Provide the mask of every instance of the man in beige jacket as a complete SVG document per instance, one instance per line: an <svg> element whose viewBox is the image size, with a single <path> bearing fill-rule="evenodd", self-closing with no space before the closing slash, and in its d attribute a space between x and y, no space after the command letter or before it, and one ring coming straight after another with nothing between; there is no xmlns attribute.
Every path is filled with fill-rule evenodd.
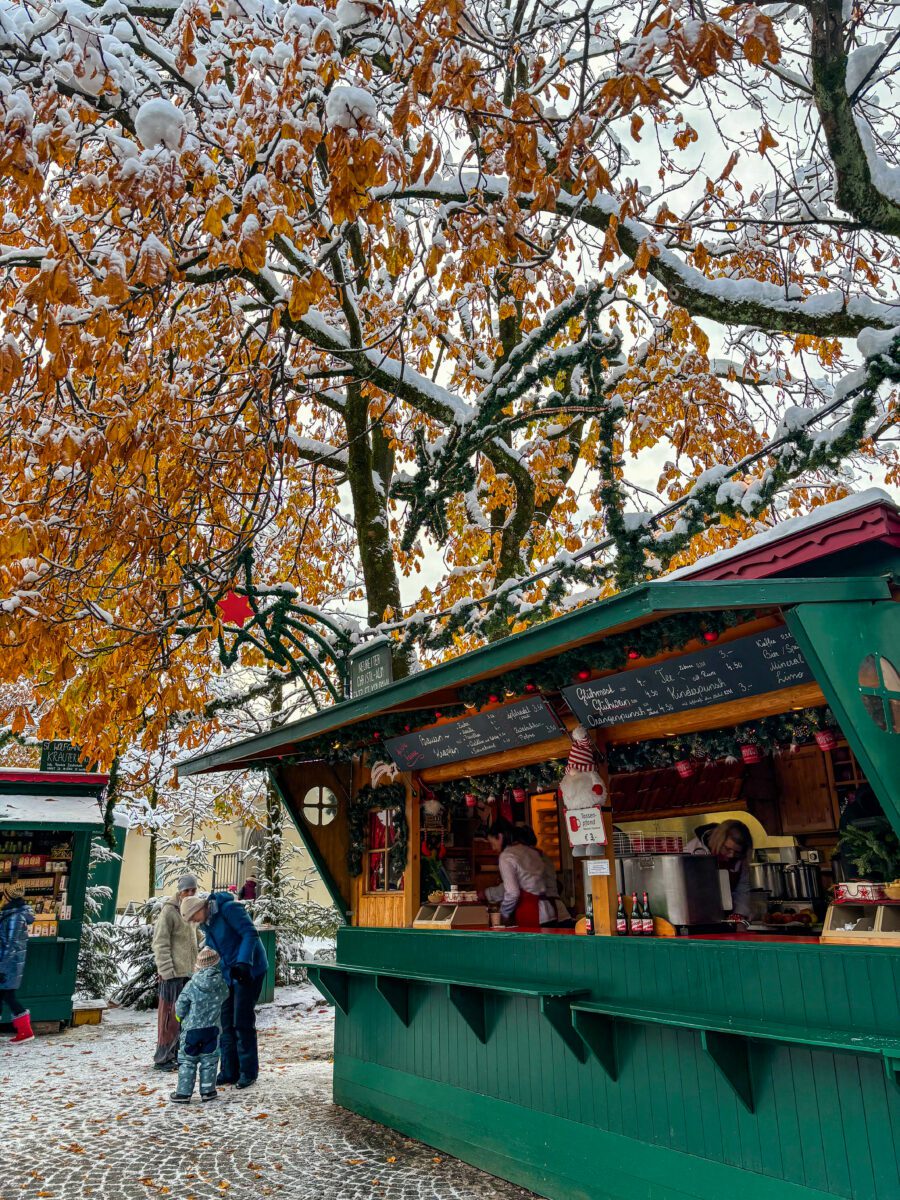
<svg viewBox="0 0 900 1200"><path fill-rule="evenodd" d="M176 894L165 901L155 924L152 942L152 948L159 977L159 995L157 1047L154 1056L154 1067L163 1070L177 1070L177 1064L180 1028L175 1015L175 1003L192 974L198 952L197 927L181 917L180 906L182 900L195 894L199 885L194 875L187 873L178 878Z"/></svg>

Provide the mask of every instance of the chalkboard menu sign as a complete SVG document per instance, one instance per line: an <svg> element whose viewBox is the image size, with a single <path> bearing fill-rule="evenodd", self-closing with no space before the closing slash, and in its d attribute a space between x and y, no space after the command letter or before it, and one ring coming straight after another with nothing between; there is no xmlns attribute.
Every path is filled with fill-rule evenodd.
<svg viewBox="0 0 900 1200"><path fill-rule="evenodd" d="M350 660L350 690L352 698L359 698L392 683L392 659L390 642L385 641L368 646L354 654Z"/></svg>
<svg viewBox="0 0 900 1200"><path fill-rule="evenodd" d="M582 723L589 727L607 726L668 714L779 690L811 681L813 677L794 638L786 628L782 627L658 664L621 673L562 689L566 702Z"/></svg>
<svg viewBox="0 0 900 1200"><path fill-rule="evenodd" d="M496 753L510 748L538 743L558 736L563 727L543 698L535 697L429 729L387 740L386 746L395 763L403 770L420 770L442 764Z"/></svg>
<svg viewBox="0 0 900 1200"><path fill-rule="evenodd" d="M45 740L41 746L41 758L40 769L45 772L66 773L83 773L88 769L80 759L81 750L68 741L60 740L49 741Z"/></svg>

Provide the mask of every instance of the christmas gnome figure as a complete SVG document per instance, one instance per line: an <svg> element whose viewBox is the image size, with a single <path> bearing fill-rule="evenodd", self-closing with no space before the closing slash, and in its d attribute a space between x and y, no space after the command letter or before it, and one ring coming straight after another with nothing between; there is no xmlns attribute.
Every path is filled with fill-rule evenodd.
<svg viewBox="0 0 900 1200"><path fill-rule="evenodd" d="M572 743L563 777L560 783L560 793L565 811L568 834L572 845L601 844L606 841L601 810L607 796L607 788L597 768L597 761L595 748L584 726L578 724L572 733Z"/></svg>

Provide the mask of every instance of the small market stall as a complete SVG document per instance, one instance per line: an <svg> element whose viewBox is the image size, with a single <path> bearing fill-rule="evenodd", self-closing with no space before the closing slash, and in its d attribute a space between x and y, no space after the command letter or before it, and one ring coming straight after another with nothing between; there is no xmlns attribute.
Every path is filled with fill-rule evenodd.
<svg viewBox="0 0 900 1200"><path fill-rule="evenodd" d="M672 1200L736 1195L749 1200L896 1200L900 1191L900 913L883 879L860 883L835 848L857 812L866 862L896 863L900 828L900 642L900 512L882 493L853 498L657 583L648 583L235 746L181 763L181 773L260 768L269 771L348 924L339 934L337 963L310 965L310 975L336 1008L335 1102L549 1197ZM497 816L526 831L552 864L562 897L592 933L497 926L482 900L498 877L497 847L486 835ZM686 840L724 818L739 819L753 840L746 922L728 919L739 903L715 857L685 854ZM586 788L558 787L587 745Z"/></svg>
<svg viewBox="0 0 900 1200"><path fill-rule="evenodd" d="M30 1011L34 1025L60 1028L71 1021L79 949L89 873L91 840L103 832L104 822L101 802L108 776L94 773L2 768L0 772L0 884L13 879L24 881L27 901L35 913L26 956L25 976L18 996ZM93 880L112 888L104 919L112 919L118 882L120 859L103 865L103 877ZM116 827L119 854L123 850L125 829Z"/></svg>

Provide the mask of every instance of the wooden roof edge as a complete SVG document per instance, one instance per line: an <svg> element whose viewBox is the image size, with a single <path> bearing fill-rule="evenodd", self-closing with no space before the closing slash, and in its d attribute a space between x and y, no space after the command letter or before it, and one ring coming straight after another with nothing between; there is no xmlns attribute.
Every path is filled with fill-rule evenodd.
<svg viewBox="0 0 900 1200"><path fill-rule="evenodd" d="M415 704L426 708L440 690L484 679L621 631L624 627L645 624L676 612L739 609L779 609L809 602L822 603L889 599L892 591L887 577L794 579L702 581L661 579L640 585L409 676L353 701L349 700L275 729L223 748L181 760L176 766L179 776L240 769L276 760L307 740Z"/></svg>

